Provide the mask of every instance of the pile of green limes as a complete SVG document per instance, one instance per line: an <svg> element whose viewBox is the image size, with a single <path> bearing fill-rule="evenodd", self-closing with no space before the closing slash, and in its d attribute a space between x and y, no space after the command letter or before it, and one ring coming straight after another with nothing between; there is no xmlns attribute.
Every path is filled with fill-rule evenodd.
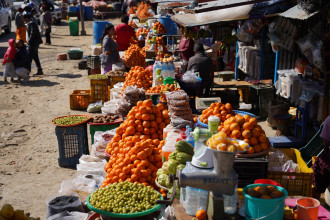
<svg viewBox="0 0 330 220"><path fill-rule="evenodd" d="M78 124L87 120L89 118L86 116L68 116L59 118L53 120L53 123L57 125L71 125Z"/></svg>

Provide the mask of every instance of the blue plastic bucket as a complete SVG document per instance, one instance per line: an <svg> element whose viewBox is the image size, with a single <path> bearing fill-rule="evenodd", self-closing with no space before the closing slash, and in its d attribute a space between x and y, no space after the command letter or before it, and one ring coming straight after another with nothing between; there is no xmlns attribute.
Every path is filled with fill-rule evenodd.
<svg viewBox="0 0 330 220"><path fill-rule="evenodd" d="M93 20L93 15L94 17L93 12L93 7L89 6L85 6L84 9L84 16L85 20Z"/></svg>
<svg viewBox="0 0 330 220"><path fill-rule="evenodd" d="M78 7L74 6L69 6L68 8L68 12L79 12L79 11Z"/></svg>
<svg viewBox="0 0 330 220"><path fill-rule="evenodd" d="M100 43L99 40L101 38L106 25L110 23L106 21L94 21L93 28L93 45Z"/></svg>
<svg viewBox="0 0 330 220"><path fill-rule="evenodd" d="M163 16L159 18L159 22L164 25L167 31L167 35L176 35L177 33L177 24L172 20L170 16Z"/></svg>
<svg viewBox="0 0 330 220"><path fill-rule="evenodd" d="M80 6L78 4L77 8L77 12L80 12ZM83 6L83 12L85 12L85 6Z"/></svg>
<svg viewBox="0 0 330 220"><path fill-rule="evenodd" d="M245 219L248 220L254 219L271 220L282 220L283 218L284 211L285 199L288 195L288 191L281 187L265 184L252 184L243 188L243 192L245 199ZM280 197L281 198L269 199L262 199L253 197L247 194L248 189L257 187L258 186L271 186L275 187L277 191L280 191L284 193L284 196Z"/></svg>

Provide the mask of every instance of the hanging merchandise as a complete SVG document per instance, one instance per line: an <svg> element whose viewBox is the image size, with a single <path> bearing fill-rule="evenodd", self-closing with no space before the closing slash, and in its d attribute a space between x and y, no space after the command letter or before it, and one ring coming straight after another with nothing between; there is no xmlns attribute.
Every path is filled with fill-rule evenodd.
<svg viewBox="0 0 330 220"><path fill-rule="evenodd" d="M252 42L253 38L253 36L257 34L261 29L263 25L263 21L260 19L250 19L243 24L238 31L237 36L238 40L242 41L243 42Z"/></svg>

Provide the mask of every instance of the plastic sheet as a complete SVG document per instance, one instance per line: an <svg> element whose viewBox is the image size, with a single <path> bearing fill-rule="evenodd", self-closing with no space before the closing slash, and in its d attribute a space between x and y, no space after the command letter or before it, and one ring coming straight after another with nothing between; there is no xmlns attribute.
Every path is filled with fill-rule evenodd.
<svg viewBox="0 0 330 220"><path fill-rule="evenodd" d="M116 114L117 112L118 107L119 109L119 105L120 99L114 99L104 103L104 105L101 109L103 115L112 114Z"/></svg>

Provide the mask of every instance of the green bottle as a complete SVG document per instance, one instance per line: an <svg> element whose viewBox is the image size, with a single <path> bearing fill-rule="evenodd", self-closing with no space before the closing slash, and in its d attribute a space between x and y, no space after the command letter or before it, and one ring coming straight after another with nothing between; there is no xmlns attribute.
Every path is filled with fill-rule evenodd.
<svg viewBox="0 0 330 220"><path fill-rule="evenodd" d="M157 68L156 71L156 85L162 85L163 83L163 76L161 74L161 68Z"/></svg>

